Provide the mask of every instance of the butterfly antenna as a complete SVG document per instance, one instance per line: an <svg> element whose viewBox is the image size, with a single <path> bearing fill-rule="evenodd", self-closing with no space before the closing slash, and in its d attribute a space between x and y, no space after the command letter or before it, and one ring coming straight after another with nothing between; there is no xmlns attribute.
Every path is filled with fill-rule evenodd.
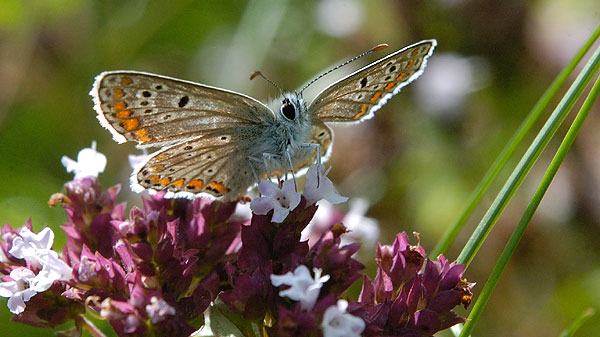
<svg viewBox="0 0 600 337"><path fill-rule="evenodd" d="M281 95L283 96L284 93L282 89L274 82L270 79L265 76L259 71L256 71L250 75L250 80L252 80L258 76L262 77L264 79L275 87L279 90Z"/></svg>
<svg viewBox="0 0 600 337"><path fill-rule="evenodd" d="M299 95L302 95L302 92L311 85L318 80L336 70L356 60L373 52L378 51L384 49L388 47L388 45L384 43L385 44L380 44L375 46L368 50L332 68L313 79L309 82L300 90Z"/></svg>

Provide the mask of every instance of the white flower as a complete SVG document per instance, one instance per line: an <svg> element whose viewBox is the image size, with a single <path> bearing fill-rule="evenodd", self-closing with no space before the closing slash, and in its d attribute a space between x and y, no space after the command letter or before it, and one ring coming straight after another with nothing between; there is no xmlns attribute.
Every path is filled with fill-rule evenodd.
<svg viewBox="0 0 600 337"><path fill-rule="evenodd" d="M343 219L342 222L348 230L348 232L341 236L341 247L352 242L360 241L367 247L374 247L379 237L380 232L379 229L379 224L374 218L365 217L369 205L367 201L360 198L350 200L350 209Z"/></svg>
<svg viewBox="0 0 600 337"><path fill-rule="evenodd" d="M348 301L339 299L337 305L327 308L323 316L323 320L321 324L321 328L323 331L323 337L359 337L365 327L364 321L360 318L352 315L346 312L348 305Z"/></svg>
<svg viewBox="0 0 600 337"><path fill-rule="evenodd" d="M84 148L78 153L77 162L65 156L62 157L61 162L68 172L75 172L75 180L89 176L97 177L99 173L103 172L106 166L107 161L105 156L101 153L96 151L96 142L93 141L90 148Z"/></svg>
<svg viewBox="0 0 600 337"><path fill-rule="evenodd" d="M128 155L128 161L131 167L135 170L137 169L145 163L149 157L145 149L143 154L137 155Z"/></svg>
<svg viewBox="0 0 600 337"><path fill-rule="evenodd" d="M288 285L291 287L278 293L282 297L287 297L295 301L300 301L302 309L307 310L312 309L319 295L320 290L325 282L329 280L330 276L328 275L321 276L322 270L317 268L312 269L315 275L313 279L306 265L300 265L293 272L289 272L283 275L272 275L270 276L272 284L276 287L283 285Z"/></svg>
<svg viewBox="0 0 600 337"><path fill-rule="evenodd" d="M13 239L12 243L12 247L9 251L10 254L19 259L24 259L28 262L35 268L40 268L42 267L39 255L40 252L51 249L53 243L54 235L53 231L47 227L45 228L37 234L34 233L26 227L23 227L20 231L18 236Z"/></svg>
<svg viewBox="0 0 600 337"><path fill-rule="evenodd" d="M300 193L296 192L295 188L295 184L293 180L285 180L281 189L274 183L268 180L264 180L259 183L258 187L262 197L256 198L252 200L250 207L255 214L264 215L268 213L269 211L274 210L272 221L277 223L281 223L286 218L290 211L296 208L301 199Z"/></svg>
<svg viewBox="0 0 600 337"><path fill-rule="evenodd" d="M46 273L45 274L47 278L52 280L67 281L72 279L72 268L61 259L58 256L57 252L50 250L38 252L39 256L38 260L41 264L43 268L38 274L38 275Z"/></svg>
<svg viewBox="0 0 600 337"><path fill-rule="evenodd" d="M24 311L26 306L25 303L38 293L45 291L52 285L53 281L47 277L49 274L42 271L35 276L34 272L26 268L20 268L11 270L10 277L14 280L0 283L0 296L9 298L7 305L10 310L13 314L19 314Z"/></svg>
<svg viewBox="0 0 600 337"><path fill-rule="evenodd" d="M33 269L42 269L38 275L42 274L53 282L55 280L61 280L65 281L72 278L72 269L64 261L60 259L57 253L51 249L53 242L54 234L50 228L46 227L37 234L30 231L27 227L23 227L20 231L18 236L13 239L11 248L8 252L15 257L27 261Z"/></svg>
<svg viewBox="0 0 600 337"><path fill-rule="evenodd" d="M151 319L152 323L155 324L167 318L166 316L176 315L176 310L165 301L155 296L151 297L151 304L146 305L146 311L148 315Z"/></svg>
<svg viewBox="0 0 600 337"><path fill-rule="evenodd" d="M341 203L347 201L347 197L340 196L335 189L332 182L327 176L329 170L325 171L324 165L315 164L309 168L306 174L306 183L304 187L303 195L307 200L307 205L311 205L322 199L326 200L333 204Z"/></svg>

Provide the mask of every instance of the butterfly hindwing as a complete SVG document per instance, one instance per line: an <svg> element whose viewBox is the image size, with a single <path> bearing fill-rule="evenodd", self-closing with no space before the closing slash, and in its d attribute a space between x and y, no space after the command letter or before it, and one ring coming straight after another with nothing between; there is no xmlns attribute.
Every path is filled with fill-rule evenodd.
<svg viewBox="0 0 600 337"><path fill-rule="evenodd" d="M114 71L103 73L97 76L91 92L99 119L102 125L110 131L117 142L136 141L140 147L165 145L196 136L206 130L213 130L217 127L234 127L241 125L264 123L265 120L275 118L271 110L262 103L250 97L229 91L195 83L153 74L128 71Z"/></svg>
<svg viewBox="0 0 600 337"><path fill-rule="evenodd" d="M317 96L309 107L309 111L316 117L326 122L355 122L371 118L378 109L405 86L420 76L425 68L428 57L432 54L437 42L433 40L425 40L404 48L381 59L353 73L328 87Z"/></svg>
<svg viewBox="0 0 600 337"><path fill-rule="evenodd" d="M145 163L135 170L131 178L133 189L139 191L149 189L156 191L163 190L169 191L167 197L194 197L201 193L209 194L216 197L227 196L231 199L245 192L254 180L247 158L247 149L243 146L244 142L239 137L224 130L218 132L206 133L199 137L175 144L158 151L149 157Z"/></svg>
<svg viewBox="0 0 600 337"><path fill-rule="evenodd" d="M315 119L312 124L311 134L306 143L319 145L320 150L321 160L324 162L328 160L332 152L333 136L332 130L320 120ZM294 172L301 174L303 174L309 166L316 162L318 154L316 149L309 149L311 152L308 154L303 156L303 160L294 163Z"/></svg>

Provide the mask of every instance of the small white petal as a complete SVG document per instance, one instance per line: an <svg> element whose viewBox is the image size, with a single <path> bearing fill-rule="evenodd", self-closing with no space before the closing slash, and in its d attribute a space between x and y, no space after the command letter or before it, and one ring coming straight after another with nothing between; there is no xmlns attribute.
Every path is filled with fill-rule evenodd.
<svg viewBox="0 0 600 337"><path fill-rule="evenodd" d="M12 313L15 314L19 314L23 312L26 306L24 302L23 295L22 297L20 293L18 296L14 296L10 297L7 303L7 306Z"/></svg>
<svg viewBox="0 0 600 337"><path fill-rule="evenodd" d="M277 287L283 285L288 285L291 287L278 293L282 297L287 297L295 301L300 301L301 305L304 310L309 310L313 308L319 295L320 290L325 282L329 279L329 275L321 276L321 270L316 268L314 269L315 277L311 276L310 272L306 266L301 265L296 268L294 272L289 272L283 275L272 275L270 276L272 284Z"/></svg>
<svg viewBox="0 0 600 337"><path fill-rule="evenodd" d="M144 164L149 157L148 153L144 153L140 155L128 155L128 161L133 170L135 170L139 167Z"/></svg>
<svg viewBox="0 0 600 337"><path fill-rule="evenodd" d="M337 304L327 308L323 316L321 327L322 328L324 337L359 337L365 327L364 321L360 318L352 315L346 312L348 306L348 302L344 300L338 300Z"/></svg>
<svg viewBox="0 0 600 337"><path fill-rule="evenodd" d="M106 166L107 161L105 156L101 153L95 150L95 142L92 142L91 148L83 148L78 154L77 160L76 162L65 156L62 157L61 162L68 172L75 172L75 178L78 179L88 176L92 176L97 177L99 173L103 172Z"/></svg>
<svg viewBox="0 0 600 337"><path fill-rule="evenodd" d="M151 319L152 323L155 324L167 318L166 316L171 316L176 314L176 310L165 301L155 296L151 297L151 304L146 305L146 311L148 315Z"/></svg>
<svg viewBox="0 0 600 337"><path fill-rule="evenodd" d="M273 214L272 221L278 223L283 222L291 210L295 209L301 200L300 194L295 191L295 185L293 181L289 180L285 181L281 189L274 183L268 180L264 180L259 183L259 190L263 196L253 199L250 205L251 210L256 214L264 215L273 209Z"/></svg>
<svg viewBox="0 0 600 337"><path fill-rule="evenodd" d="M333 204L343 203L349 199L338 194L333 184L329 178L327 178L327 172L323 165L314 164L309 168L306 175L307 177L303 193L304 196L310 206L320 200L324 199Z"/></svg>
<svg viewBox="0 0 600 337"><path fill-rule="evenodd" d="M374 247L378 241L380 233L379 224L375 219L365 216L369 206L368 201L358 198L350 200L350 209L343 219L342 222L348 230L348 232L341 236L341 246L342 246L359 241L366 247Z"/></svg>

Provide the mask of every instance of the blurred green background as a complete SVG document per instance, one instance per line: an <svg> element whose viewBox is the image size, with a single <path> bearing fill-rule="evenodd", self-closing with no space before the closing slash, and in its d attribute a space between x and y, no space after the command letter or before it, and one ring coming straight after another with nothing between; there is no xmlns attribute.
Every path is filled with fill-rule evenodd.
<svg viewBox="0 0 600 337"><path fill-rule="evenodd" d="M107 155L109 164L99 180L107 187L117 183L125 185L119 200L139 205L139 197L128 190L128 154L137 152L132 144L118 145L97 122L88 93L95 75L105 70L129 69L159 73L238 91L265 101L278 94L265 80L248 81L249 74L258 69L288 91L295 89L322 71L379 43L387 42L391 48L366 57L363 64L425 38L436 38L439 44L423 77L394 98L369 122L336 129L331 176L343 196L367 198L371 206L367 215L381 222L381 243L390 244L396 231L420 232L423 246L429 251L458 215L479 180L539 96L600 22L598 0L478 1L457 0L409 1L314 0L264 1L181 1L1 0L0 9L0 222L19 227L31 216L36 231L47 225L57 232L56 249L65 241L58 227L66 220L62 208L48 208L47 199L71 178L59 162L63 154L75 159L78 151L96 139L99 151ZM600 307L600 112L596 104L497 288L475 330L475 336L555 336L587 307ZM476 297L552 156L549 150L535 167L467 271L468 280L479 282L474 292ZM9 322L10 315L4 298L0 302L2 335L47 336L51 332ZM453 260L494 196L490 193L447 255ZM310 88L309 96L358 67L358 62L333 73ZM594 317L580 331L578 336L598 336L600 318ZM370 265L367 271L374 278L373 249L361 251L361 259ZM501 181L492 186L495 194L501 185ZM557 149L557 141L551 143L548 150Z"/></svg>

